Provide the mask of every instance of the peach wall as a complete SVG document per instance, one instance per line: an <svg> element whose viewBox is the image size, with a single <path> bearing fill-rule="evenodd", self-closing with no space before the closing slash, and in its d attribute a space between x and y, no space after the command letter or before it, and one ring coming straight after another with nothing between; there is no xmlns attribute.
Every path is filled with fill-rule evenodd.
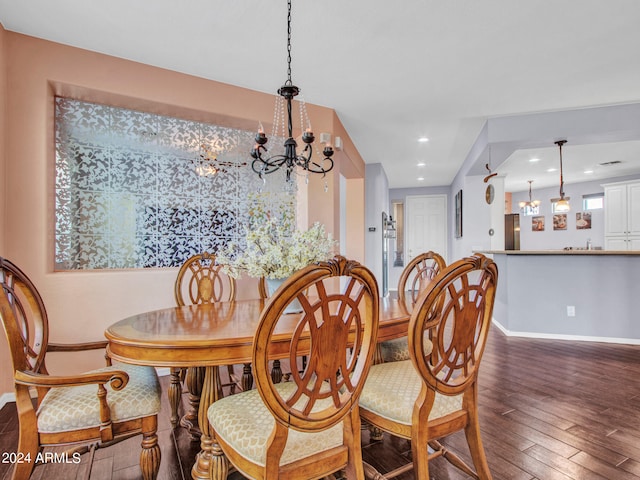
<svg viewBox="0 0 640 480"><path fill-rule="evenodd" d="M255 128L259 120L272 119L273 96L37 39L10 32L1 32L0 39L6 65L0 67L6 74L6 88L0 83L0 91L7 100L5 125L6 151L0 153L0 159L8 158L4 178L5 188L2 195L8 202L2 229L6 234L0 252L21 266L39 288L48 310L51 326L51 340L57 342L87 341L102 338L104 329L113 322L139 312L173 306L173 282L178 269L76 272L53 272L53 174L54 154L53 131L53 97L57 92L78 98L243 128ZM331 132L337 127L349 151L339 152L339 168L328 177L330 191L326 195L323 181L313 178L304 194L309 221L323 221L337 237L339 233L339 205L336 201L337 176L342 169L355 179L357 172L364 172L364 164L332 109L308 105L315 132ZM72 372L101 365L100 354L67 362L54 358L49 359L49 369L54 373ZM242 279L237 294L244 299L255 294L257 285L253 279ZM11 390L9 366L2 362L0 393ZM364 214L362 209L350 213L356 223ZM6 344L2 342L0 355L6 355Z"/></svg>
<svg viewBox="0 0 640 480"><path fill-rule="evenodd" d="M343 144L340 150L336 149L334 154L335 168L326 177L316 176L309 178L308 191L311 198L319 199L321 203L313 202L305 203L300 217L305 218L309 225L316 221L324 224L328 231L332 232L336 239L340 238L340 219L342 214L346 216L346 245L340 245L340 253L350 258L363 262L365 258L364 251L364 188L365 166L363 161L340 120L335 112L325 110L321 112L314 112L310 110L310 114L314 120L314 131L316 117L321 114L330 114L328 120L332 126L332 144L337 136L341 137ZM346 206L346 212L340 212L340 199L339 178L341 174L347 179ZM327 195L331 196L334 208L327 208ZM329 191L325 193L325 182Z"/></svg>
<svg viewBox="0 0 640 480"><path fill-rule="evenodd" d="M347 209L346 233L345 231L346 243L343 251L344 255L365 264L365 251L364 247L365 241L365 224L364 215L360 214L365 211L365 183L364 178L352 178L347 180L347 193L346 197Z"/></svg>
<svg viewBox="0 0 640 480"><path fill-rule="evenodd" d="M334 137L339 136L342 140L342 150L337 153L338 162L340 166L340 172L346 179L346 213L346 230L345 234L346 245L342 246L341 252L347 257L365 263L365 221L364 217L365 205L365 191L364 187L365 171L365 165L336 113L332 111ZM334 200L336 209L340 209L339 194ZM335 178L336 191L338 191L339 180ZM361 161L347 161L353 158ZM338 225L335 232L339 231Z"/></svg>
<svg viewBox="0 0 640 480"><path fill-rule="evenodd" d="M0 188L2 193L0 193L0 226L4 227L5 209L6 202L4 193L6 190L6 175L5 171L6 157L6 139L5 135L6 121L6 103L7 99L6 78L7 71L6 64L6 37L7 33L0 23ZM0 252L4 251L5 239L5 228L0 228Z"/></svg>
<svg viewBox="0 0 640 480"><path fill-rule="evenodd" d="M6 122L6 103L7 99L6 78L6 32L0 24L0 257L5 250L5 233L7 229L5 221L6 213L6 195L5 195L7 183L6 168L6 138L5 134ZM0 396L5 392L13 392L13 387L12 378L9 371L3 366L10 365L10 357L8 353L8 348L4 334L0 334L0 367Z"/></svg>

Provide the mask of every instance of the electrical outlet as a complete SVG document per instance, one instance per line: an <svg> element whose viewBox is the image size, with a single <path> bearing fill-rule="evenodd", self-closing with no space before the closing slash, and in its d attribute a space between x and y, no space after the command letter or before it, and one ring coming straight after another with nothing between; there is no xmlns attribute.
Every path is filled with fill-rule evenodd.
<svg viewBox="0 0 640 480"><path fill-rule="evenodd" d="M570 317L575 317L576 313L575 310L575 306L567 306L567 316Z"/></svg>

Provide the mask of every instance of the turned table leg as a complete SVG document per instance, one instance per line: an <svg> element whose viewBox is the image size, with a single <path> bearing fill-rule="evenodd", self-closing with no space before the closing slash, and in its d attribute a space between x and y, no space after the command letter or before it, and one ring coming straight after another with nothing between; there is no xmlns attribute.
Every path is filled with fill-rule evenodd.
<svg viewBox="0 0 640 480"><path fill-rule="evenodd" d="M170 420L172 428L175 428L178 424L179 419L178 412L178 408L180 403L182 391L181 379L180 377L181 369L172 367L170 370L170 382L168 390L168 398L171 410Z"/></svg>
<svg viewBox="0 0 640 480"><path fill-rule="evenodd" d="M198 421L201 433L201 450L196 457L196 461L192 469L192 478L195 480L226 480L229 469L229 463L215 439L207 417L208 408L214 402L221 398L221 385L218 366L205 367L204 383L203 381L198 416Z"/></svg>
<svg viewBox="0 0 640 480"><path fill-rule="evenodd" d="M180 422L181 426L188 430L193 441L198 441L200 438L200 432L198 428L198 413L205 374L205 367L189 367L187 371L186 382L189 393L188 397L189 401L189 409Z"/></svg>
<svg viewBox="0 0 640 480"><path fill-rule="evenodd" d="M272 366L271 374L272 382L277 384L281 382L282 380L282 373L281 364L280 360L274 360Z"/></svg>
<svg viewBox="0 0 640 480"><path fill-rule="evenodd" d="M242 383L242 387L243 391L250 391L253 387L253 380L252 367L251 363L245 363L243 366Z"/></svg>

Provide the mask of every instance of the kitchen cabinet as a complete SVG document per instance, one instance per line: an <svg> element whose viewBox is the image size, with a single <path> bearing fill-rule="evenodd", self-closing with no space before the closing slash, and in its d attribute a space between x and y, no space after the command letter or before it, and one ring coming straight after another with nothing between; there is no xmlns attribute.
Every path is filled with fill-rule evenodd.
<svg viewBox="0 0 640 480"><path fill-rule="evenodd" d="M640 181L632 181L607 184L603 185L605 194L604 203L605 213L604 217L605 229L605 250L640 250Z"/></svg>

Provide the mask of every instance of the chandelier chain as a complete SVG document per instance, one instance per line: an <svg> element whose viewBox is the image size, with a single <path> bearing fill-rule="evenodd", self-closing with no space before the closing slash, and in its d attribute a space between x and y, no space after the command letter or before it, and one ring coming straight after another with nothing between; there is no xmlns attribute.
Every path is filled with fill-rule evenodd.
<svg viewBox="0 0 640 480"><path fill-rule="evenodd" d="M292 59L291 54L291 7L291 0L288 0L288 9L287 26L288 30L287 35L287 55L288 53L287 62L288 66L287 70L287 74L288 78L285 85L292 85L292 76L291 63Z"/></svg>

